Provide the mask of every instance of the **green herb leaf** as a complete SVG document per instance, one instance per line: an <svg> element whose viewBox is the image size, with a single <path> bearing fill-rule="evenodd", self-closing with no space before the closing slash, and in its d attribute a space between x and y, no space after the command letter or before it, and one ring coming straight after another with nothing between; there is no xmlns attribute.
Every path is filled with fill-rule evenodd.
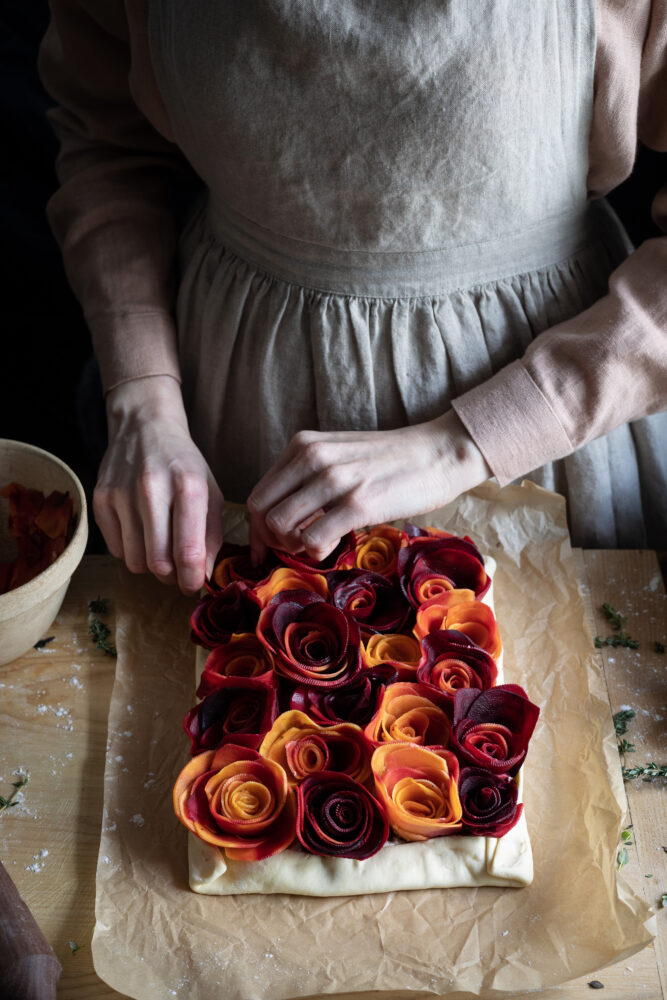
<svg viewBox="0 0 667 1000"><path fill-rule="evenodd" d="M624 843L628 843L631 842L631 834L629 830L624 830L621 835L621 839Z"/></svg>
<svg viewBox="0 0 667 1000"><path fill-rule="evenodd" d="M652 872L651 874L645 874L644 877L647 878L652 878L653 876Z"/></svg>
<svg viewBox="0 0 667 1000"><path fill-rule="evenodd" d="M622 772L624 780L633 780L640 776L644 782L651 782L659 778L663 778L667 777L667 764L659 765L652 762L646 765L630 768L623 767Z"/></svg>
<svg viewBox="0 0 667 1000"><path fill-rule="evenodd" d="M656 640L654 644L654 649L656 653L663 654L665 653L665 646L661 641Z"/></svg>
<svg viewBox="0 0 667 1000"><path fill-rule="evenodd" d="M85 946L83 945L79 945L75 940L69 940L69 946L73 955L79 950Z"/></svg>
<svg viewBox="0 0 667 1000"><path fill-rule="evenodd" d="M98 595L97 599L90 601L88 605L89 610L91 613L96 615L108 613L110 601L110 599L101 597Z"/></svg>
<svg viewBox="0 0 667 1000"><path fill-rule="evenodd" d="M633 719L636 714L634 710L630 709L620 709L613 717L614 728L617 735L623 735L627 730L627 723Z"/></svg>
<svg viewBox="0 0 667 1000"><path fill-rule="evenodd" d="M617 870L619 870L627 864L629 860L629 854L626 847L622 847L617 856Z"/></svg>
<svg viewBox="0 0 667 1000"><path fill-rule="evenodd" d="M16 781L12 783L13 791L8 797L0 796L0 814L7 809L17 806L20 803L14 798L18 793L29 781L29 773L25 772L26 773L20 773Z"/></svg>
<svg viewBox="0 0 667 1000"><path fill-rule="evenodd" d="M607 602L602 604L602 610L606 618L611 622L613 629L619 632L623 630L627 622L627 618L619 612L612 608Z"/></svg>
<svg viewBox="0 0 667 1000"><path fill-rule="evenodd" d="M663 908L667 908L667 893L663 893L661 897L661 907Z"/></svg>
<svg viewBox="0 0 667 1000"><path fill-rule="evenodd" d="M618 750L620 755L627 753L635 752L636 748L634 744L630 743L627 739L622 739L618 744Z"/></svg>
<svg viewBox="0 0 667 1000"><path fill-rule="evenodd" d="M594 644L595 648L600 649L605 645L605 643L599 635L594 637Z"/></svg>

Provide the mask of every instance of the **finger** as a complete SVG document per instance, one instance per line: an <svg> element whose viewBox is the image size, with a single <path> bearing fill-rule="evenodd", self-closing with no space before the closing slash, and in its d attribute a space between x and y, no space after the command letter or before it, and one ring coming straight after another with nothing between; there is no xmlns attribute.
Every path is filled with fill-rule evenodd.
<svg viewBox="0 0 667 1000"><path fill-rule="evenodd" d="M267 527L286 545L296 545L303 547L303 537L302 530L312 521L318 518L322 510L333 505L349 491L352 472L351 468L344 466L330 467L306 485L268 511L265 516Z"/></svg>
<svg viewBox="0 0 667 1000"><path fill-rule="evenodd" d="M137 508L128 502L118 504L117 509L122 535L123 555L127 568L133 573L144 573L148 570L144 538L143 526Z"/></svg>
<svg viewBox="0 0 667 1000"><path fill-rule="evenodd" d="M223 496L215 482L211 477L208 484L208 503L206 519L206 533L205 540L206 556L205 569L206 577L210 579L213 569L215 559L221 547L223 539L222 524Z"/></svg>
<svg viewBox="0 0 667 1000"><path fill-rule="evenodd" d="M251 552L251 558L254 565L260 565L265 559L268 554L268 547L261 533L258 529L258 525L255 519L251 518L249 526L249 541Z"/></svg>
<svg viewBox="0 0 667 1000"><path fill-rule="evenodd" d="M175 569L171 553L172 549L171 528L171 499L169 482L166 475L154 474L142 476L138 489L138 506L143 525L144 541L148 569L160 579L174 578Z"/></svg>
<svg viewBox="0 0 667 1000"><path fill-rule="evenodd" d="M175 481L172 521L173 555L179 586L184 593L190 594L200 589L204 582L206 566L206 544L208 493L206 481L200 476L192 474L183 474Z"/></svg>
<svg viewBox="0 0 667 1000"><path fill-rule="evenodd" d="M294 437L287 448L254 488L248 499L248 506L252 513L264 513L296 490L307 481L324 469L327 465L334 464L331 447L326 436L312 432L302 432Z"/></svg>
<svg viewBox="0 0 667 1000"><path fill-rule="evenodd" d="M358 509L352 498L348 495L344 500L327 511L302 531L302 541L305 549L310 557L319 561L327 557L336 547L344 535L365 525L367 519L363 511Z"/></svg>
<svg viewBox="0 0 667 1000"><path fill-rule="evenodd" d="M93 496L93 506L94 516L109 551L116 558L123 559L122 533L119 519L109 496L105 492L95 489Z"/></svg>

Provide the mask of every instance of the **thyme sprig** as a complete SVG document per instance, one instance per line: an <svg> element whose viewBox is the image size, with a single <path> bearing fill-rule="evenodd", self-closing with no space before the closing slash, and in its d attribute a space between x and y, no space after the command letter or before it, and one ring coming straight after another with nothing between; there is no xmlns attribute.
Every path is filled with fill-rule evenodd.
<svg viewBox="0 0 667 1000"><path fill-rule="evenodd" d="M641 777L644 782L651 782L659 778L667 778L667 764L659 765L652 762L645 765L629 768L623 767L622 772L624 780L632 780Z"/></svg>
<svg viewBox="0 0 667 1000"><path fill-rule="evenodd" d="M98 595L97 599L90 601L88 605L89 610L94 616L91 621L89 627L89 632L96 646L107 655L113 657L117 657L117 651L115 645L108 641L111 634L111 630L97 615L108 613L110 602L108 598L103 598Z"/></svg>
<svg viewBox="0 0 667 1000"><path fill-rule="evenodd" d="M625 631L627 623L627 617L620 612L611 607L607 602L602 604L602 610L605 616L610 622L614 631L617 634L603 638L599 635L594 638L594 646L599 649L606 645L613 647L621 647L635 649L639 649L639 641L629 636Z"/></svg>
<svg viewBox="0 0 667 1000"><path fill-rule="evenodd" d="M8 797L0 796L0 814L7 809L17 806L19 802L16 798L19 791L26 786L29 780L29 772L20 772L17 777L17 780L12 783L13 790Z"/></svg>

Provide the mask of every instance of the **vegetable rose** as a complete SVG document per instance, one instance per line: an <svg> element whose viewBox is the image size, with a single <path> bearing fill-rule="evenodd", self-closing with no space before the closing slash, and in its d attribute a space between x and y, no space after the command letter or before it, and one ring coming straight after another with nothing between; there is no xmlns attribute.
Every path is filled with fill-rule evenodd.
<svg viewBox="0 0 667 1000"><path fill-rule="evenodd" d="M362 653L364 662L368 668L383 663L389 663L397 669L399 680L414 680L421 655L420 644L412 637L398 633L385 635L377 634L372 636L363 649Z"/></svg>
<svg viewBox="0 0 667 1000"><path fill-rule="evenodd" d="M283 564L295 569L323 573L338 568L354 550L356 543L356 537L354 532L349 532L340 541L334 550L323 560L319 562L302 552L293 555L285 551L276 551L275 554Z"/></svg>
<svg viewBox="0 0 667 1000"><path fill-rule="evenodd" d="M386 576L396 574L398 551L407 544L407 537L402 531L386 524L382 524L358 533L354 552L338 562L340 567L354 568Z"/></svg>
<svg viewBox="0 0 667 1000"><path fill-rule="evenodd" d="M235 581L244 582L247 586L252 587L266 578L273 567L279 563L276 557L270 550L263 562L256 566L252 563L249 545L241 545L225 542L217 554L210 580L205 581L206 589L211 593L216 593L222 590L229 584Z"/></svg>
<svg viewBox="0 0 667 1000"><path fill-rule="evenodd" d="M327 577L332 603L337 607L351 615L365 632L397 632L402 630L411 614L412 610L396 582L391 581L379 574L362 570L338 570L330 573Z"/></svg>
<svg viewBox="0 0 667 1000"><path fill-rule="evenodd" d="M421 643L422 657L417 670L417 682L432 685L452 697L458 688L476 688L481 690L493 687L497 678L497 667L490 654L477 645L467 636L455 630L447 629L431 633L423 638Z"/></svg>
<svg viewBox="0 0 667 1000"><path fill-rule="evenodd" d="M346 775L321 770L314 776L305 779L297 788L297 836L303 847L312 854L361 860L371 856L381 849L388 837L389 826L385 808L367 789Z"/></svg>
<svg viewBox="0 0 667 1000"><path fill-rule="evenodd" d="M427 635L439 630L455 630L466 635L497 660L502 652L502 644L495 616L487 605L477 601L465 600L466 591L453 591L427 602L417 611L417 622L413 632L421 640Z"/></svg>
<svg viewBox="0 0 667 1000"><path fill-rule="evenodd" d="M412 539L406 547L398 552L398 570L402 587L407 598L413 606L417 607L432 598L453 589L471 589L476 598L481 598L490 587L491 581L484 568L483 558L473 543L465 539L452 536L448 537L419 537Z"/></svg>
<svg viewBox="0 0 667 1000"><path fill-rule="evenodd" d="M287 848L295 840L296 804L293 791L289 788L284 771L276 764L245 747L229 744L216 751L208 751L193 758L183 769L176 782L173 794L174 810L180 821L201 839L222 848L230 859L249 861L261 860Z"/></svg>
<svg viewBox="0 0 667 1000"><path fill-rule="evenodd" d="M195 609L190 620L192 641L208 649L212 649L229 641L232 634L254 631L259 617L260 607L257 599L245 583L236 581L231 583L218 593L205 595Z"/></svg>
<svg viewBox="0 0 667 1000"><path fill-rule="evenodd" d="M539 716L539 708L529 701L524 690L516 684L498 685L483 692L473 689L459 689L454 695L454 719L450 745L461 761L497 773L516 774L526 755L528 744Z"/></svg>
<svg viewBox="0 0 667 1000"><path fill-rule="evenodd" d="M382 702L379 709L364 730L367 737L375 744L400 741L426 745L444 746L448 742L451 726L447 699L434 689L415 683L403 683L399 682L388 686L385 690Z"/></svg>
<svg viewBox="0 0 667 1000"><path fill-rule="evenodd" d="M508 832L516 823L521 815L523 806L517 803L518 789L516 781L506 774L495 774L483 768L466 767L461 770L458 787L462 808L463 832L476 836L499 837Z"/></svg>
<svg viewBox="0 0 667 1000"><path fill-rule="evenodd" d="M398 679L398 672L391 664L385 663L362 671L349 683L332 691L327 691L297 686L291 696L290 707L304 712L315 721L326 725L348 721L363 727L368 723L379 707L385 687Z"/></svg>
<svg viewBox="0 0 667 1000"><path fill-rule="evenodd" d="M219 682L221 677L258 677L273 670L273 659L254 633L232 634L228 643L212 650L207 657L198 690L198 697L205 697L220 686Z"/></svg>
<svg viewBox="0 0 667 1000"><path fill-rule="evenodd" d="M270 729L278 714L277 692L274 675L270 674L260 678L234 677L220 677L216 689L188 712L184 719L184 728L192 742L191 753L195 754L203 750L214 749L228 742L257 749L265 733Z"/></svg>
<svg viewBox="0 0 667 1000"><path fill-rule="evenodd" d="M259 748L262 755L279 763L287 772L289 784L296 784L309 775L323 770L344 773L362 783L370 776L370 760L373 748L359 727L349 722L322 728L301 711L291 710L279 715L271 729L265 736Z"/></svg>
<svg viewBox="0 0 667 1000"><path fill-rule="evenodd" d="M387 810L391 827L400 836L409 841L419 841L460 832L462 811L457 790L458 763L454 755L443 748L431 750L412 744L389 744L377 748L373 754L372 765L378 795Z"/></svg>
<svg viewBox="0 0 667 1000"><path fill-rule="evenodd" d="M279 567L273 571L267 579L253 589L263 608L280 592L294 590L306 590L318 594L325 600L328 596L328 590L326 578L322 575L317 573L298 570L288 567Z"/></svg>
<svg viewBox="0 0 667 1000"><path fill-rule="evenodd" d="M274 657L276 672L302 685L331 689L342 686L356 676L361 668L359 627L351 616L327 603L318 595L308 591L282 591L262 610L257 628L258 637Z"/></svg>

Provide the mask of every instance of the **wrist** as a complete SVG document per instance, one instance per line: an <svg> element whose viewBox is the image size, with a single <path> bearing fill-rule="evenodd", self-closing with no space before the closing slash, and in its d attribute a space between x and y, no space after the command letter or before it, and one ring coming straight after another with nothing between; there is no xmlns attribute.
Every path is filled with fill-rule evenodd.
<svg viewBox="0 0 667 1000"><path fill-rule="evenodd" d="M459 493L473 488L491 477L493 473L486 460L467 429L454 410L449 410L442 416L433 421L436 439L436 462L448 483L454 481L460 484Z"/></svg>
<svg viewBox="0 0 667 1000"><path fill-rule="evenodd" d="M107 416L111 431L133 419L154 420L174 419L187 426L187 419L184 408L180 384L176 379L168 375L151 375L130 380L120 383L107 392L105 399Z"/></svg>

